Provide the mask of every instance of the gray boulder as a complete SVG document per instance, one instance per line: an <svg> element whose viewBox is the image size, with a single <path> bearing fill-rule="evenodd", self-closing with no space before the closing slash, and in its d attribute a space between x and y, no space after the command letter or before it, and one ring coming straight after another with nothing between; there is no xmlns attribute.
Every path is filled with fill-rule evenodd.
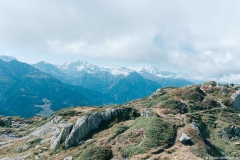
<svg viewBox="0 0 240 160"><path fill-rule="evenodd" d="M128 109L126 108L121 109L117 108L116 109L112 108L109 108L105 110L107 111L101 113L97 112L94 113L90 116L83 116L78 119L74 125L70 133L67 137L65 141L65 146L68 148L72 146L75 146L82 142L82 141L87 135L90 131L93 131L99 128L99 127L102 122L102 121L106 121L112 119L112 118L120 115L121 114L126 113Z"/></svg>
<svg viewBox="0 0 240 160"><path fill-rule="evenodd" d="M62 129L59 135L54 141L50 147L51 150L53 150L58 147L59 147L60 143L63 143L66 139L67 137L70 133L73 127L73 124L69 123L66 123L65 126L61 126L62 128Z"/></svg>
<svg viewBox="0 0 240 160"><path fill-rule="evenodd" d="M20 148L23 150L28 150L30 147L27 145L25 145Z"/></svg>
<svg viewBox="0 0 240 160"><path fill-rule="evenodd" d="M151 108L146 108L146 110L141 113L141 116L146 117L150 117L151 115L151 111L152 113Z"/></svg>
<svg viewBox="0 0 240 160"><path fill-rule="evenodd" d="M78 145L81 140L86 137L86 136L89 132L94 130L97 129L102 121L102 118L100 113L97 112L95 113L88 117L89 116L84 116L78 119L73 127L72 131L71 132L68 136L65 142L65 146L68 148L75 145Z"/></svg>
<svg viewBox="0 0 240 160"><path fill-rule="evenodd" d="M233 99L233 107L239 111L240 111L240 98L239 91L235 92L237 93L232 94L231 98Z"/></svg>
<svg viewBox="0 0 240 160"><path fill-rule="evenodd" d="M205 138L202 133L198 124L194 122L191 123L191 128L195 130L196 130L196 131L198 135L198 137L199 135L205 144Z"/></svg>
<svg viewBox="0 0 240 160"><path fill-rule="evenodd" d="M222 95L223 94L228 94L227 86L223 86L225 85L221 86Z"/></svg>
<svg viewBox="0 0 240 160"><path fill-rule="evenodd" d="M231 139L234 140L239 138L240 136L240 129L234 125L231 126L231 127L226 130L222 132L222 137L225 138Z"/></svg>
<svg viewBox="0 0 240 160"><path fill-rule="evenodd" d="M183 133L180 138L181 139L179 139L181 143L186 145L187 144L191 143L191 139L187 134Z"/></svg>
<svg viewBox="0 0 240 160"><path fill-rule="evenodd" d="M72 160L72 156L67 156L69 157L65 157L64 160Z"/></svg>

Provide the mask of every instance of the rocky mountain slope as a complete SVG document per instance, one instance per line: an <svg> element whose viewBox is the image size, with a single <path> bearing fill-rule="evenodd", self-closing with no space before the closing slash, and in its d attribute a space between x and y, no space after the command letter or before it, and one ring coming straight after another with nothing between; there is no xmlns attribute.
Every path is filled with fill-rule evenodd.
<svg viewBox="0 0 240 160"><path fill-rule="evenodd" d="M122 159L148 159L152 160L159 159L214 159L212 158L224 159L224 157L233 157L238 158L240 154L240 123L239 86L233 84L229 85L218 85L214 82L207 82L201 85L191 85L180 88L165 88L159 89L150 96L142 99L133 100L122 105L106 106L100 108L90 107L79 107L64 109L57 112L51 117L33 117L29 119L25 119L18 117L1 117L0 124L0 158L9 159L54 159L58 160L63 159L67 160L74 159L87 160Z"/></svg>

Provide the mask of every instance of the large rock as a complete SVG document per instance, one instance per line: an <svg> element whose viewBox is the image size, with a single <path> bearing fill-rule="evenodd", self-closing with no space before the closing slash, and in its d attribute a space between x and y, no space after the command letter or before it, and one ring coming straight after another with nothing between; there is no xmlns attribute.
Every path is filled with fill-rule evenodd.
<svg viewBox="0 0 240 160"><path fill-rule="evenodd" d="M240 136L240 129L234 125L231 126L231 127L226 130L222 132L222 136L223 138L227 138L233 140L238 139Z"/></svg>
<svg viewBox="0 0 240 160"><path fill-rule="evenodd" d="M63 118L60 116L53 116L52 120L49 122L48 122L40 127L36 128L30 135L32 136L36 136L37 137L47 135L47 134L56 135L56 137L58 136L61 130L59 129L58 124L58 122Z"/></svg>
<svg viewBox="0 0 240 160"><path fill-rule="evenodd" d="M191 123L191 128L195 130L196 130L196 131L198 135L198 137L199 135L205 144L205 138L202 133L198 124L194 122Z"/></svg>
<svg viewBox="0 0 240 160"><path fill-rule="evenodd" d="M227 86L224 85L220 87L220 88L222 92L222 94L228 94Z"/></svg>
<svg viewBox="0 0 240 160"><path fill-rule="evenodd" d="M63 143L66 139L67 137L70 133L73 127L73 124L71 123L64 123L66 124L61 124L60 126L62 129L59 135L54 141L50 147L51 150L53 150L58 147L59 147L60 143Z"/></svg>
<svg viewBox="0 0 240 160"><path fill-rule="evenodd" d="M128 109L126 108L121 109L117 108L109 108L105 110L107 111L101 113L97 112L94 113L90 116L83 116L78 119L74 125L72 130L71 131L71 132L67 137L65 141L65 146L68 148L72 146L75 146L82 142L82 140L86 137L89 132L98 129L102 121L106 121L112 119L112 118L124 113L125 111L126 113Z"/></svg>
<svg viewBox="0 0 240 160"><path fill-rule="evenodd" d="M191 143L191 139L187 134L183 133L180 138L181 139L179 139L181 143L187 145L185 144L190 144Z"/></svg>
<svg viewBox="0 0 240 160"><path fill-rule="evenodd" d="M144 111L142 111L141 116L146 117L150 117L151 115L151 111L152 113L151 108L146 108L146 110Z"/></svg>
<svg viewBox="0 0 240 160"><path fill-rule="evenodd" d="M67 156L69 157L65 157L64 160L72 160L73 159L72 156Z"/></svg>
<svg viewBox="0 0 240 160"><path fill-rule="evenodd" d="M233 107L239 111L240 111L240 98L239 91L235 92L237 93L232 94L231 98L233 99Z"/></svg>

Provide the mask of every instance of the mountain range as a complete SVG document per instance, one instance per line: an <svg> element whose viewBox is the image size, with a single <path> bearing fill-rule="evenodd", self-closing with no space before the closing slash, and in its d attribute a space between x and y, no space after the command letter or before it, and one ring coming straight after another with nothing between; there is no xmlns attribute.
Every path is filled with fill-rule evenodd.
<svg viewBox="0 0 240 160"><path fill-rule="evenodd" d="M75 106L83 106L96 105L98 106L112 104L122 104L128 101L148 96L155 90L164 86L182 86L190 84L192 83L183 79L177 79L173 73L160 71L150 66L122 68L101 68L84 61L78 61L68 62L62 65L54 65L46 62L42 62L32 65L18 61L14 57L0 56L0 114L5 115L17 115L25 117L30 117L36 115L50 115L60 109ZM161 78L160 75L166 76Z"/></svg>
<svg viewBox="0 0 240 160"><path fill-rule="evenodd" d="M88 89L97 91L101 93L110 95L115 101L115 103L124 103L131 100L144 97L152 93L156 89L162 87L179 87L188 85L193 83L187 80L183 79L178 74L166 71L162 71L157 68L153 67L149 65L145 65L133 67L134 66L117 68L103 67L99 67L88 62L80 60L76 60L71 62L69 61L61 65L55 65L45 62L40 62L32 66L34 66L42 71L50 74L64 82L73 85L81 86Z"/></svg>
<svg viewBox="0 0 240 160"><path fill-rule="evenodd" d="M163 87L179 87L187 85L193 83L187 80L182 77L186 77L186 74L177 74L172 72L166 71L162 71L157 68L153 67L149 65L142 65L134 67L133 66L127 67L115 68L117 67L100 67L81 60L77 60L71 62L69 61L61 65L54 65L43 61L33 65L34 66L42 71L53 75L54 76L67 83L83 86L90 89L106 89L102 87L89 85L95 82L87 82L83 79L89 79L93 80L94 79L99 82L104 81L101 83L107 84L107 86L111 85L122 79L126 77L130 74L134 72L138 73L140 75L144 78L156 82Z"/></svg>

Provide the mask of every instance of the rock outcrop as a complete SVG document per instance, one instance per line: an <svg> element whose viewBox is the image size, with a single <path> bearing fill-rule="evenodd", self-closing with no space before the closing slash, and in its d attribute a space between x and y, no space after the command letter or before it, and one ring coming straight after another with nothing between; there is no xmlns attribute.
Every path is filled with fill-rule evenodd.
<svg viewBox="0 0 240 160"><path fill-rule="evenodd" d="M220 88L222 92L222 94L228 94L227 86L224 85L220 87Z"/></svg>
<svg viewBox="0 0 240 160"><path fill-rule="evenodd" d="M222 136L223 138L227 138L231 140L235 140L239 138L240 136L240 129L234 125L231 126L231 127L226 130L222 132Z"/></svg>
<svg viewBox="0 0 240 160"><path fill-rule="evenodd" d="M233 107L239 111L240 111L240 98L239 91L235 92L237 93L232 94L231 98L233 99Z"/></svg>
<svg viewBox="0 0 240 160"><path fill-rule="evenodd" d="M73 125L72 123L65 123L67 124L62 124L61 128L62 128L61 132L60 133L56 139L54 141L50 147L51 150L52 148L52 150L58 147L59 147L60 143L64 142L65 141L67 137L70 133L72 129Z"/></svg>
<svg viewBox="0 0 240 160"><path fill-rule="evenodd" d="M183 133L180 138L181 139L179 139L181 143L187 145L185 144L190 144L191 142L191 138L185 133Z"/></svg>
<svg viewBox="0 0 240 160"><path fill-rule="evenodd" d="M64 160L72 160L73 159L72 156L67 156L69 157L65 157Z"/></svg>
<svg viewBox="0 0 240 160"><path fill-rule="evenodd" d="M79 145L87 135L90 132L95 130L99 128L100 124L104 121L107 121L112 119L113 118L125 113L128 113L129 109L127 108L109 108L104 111L106 112L96 112L88 116L85 115L77 119L77 120L74 125L70 124L65 124L65 126L60 126L62 129L60 133L53 142L50 148L52 150L59 146L62 142L68 148L74 146Z"/></svg>
<svg viewBox="0 0 240 160"><path fill-rule="evenodd" d="M160 88L156 90L153 94L149 96L149 99L152 99L153 97L157 97L163 94L163 92L161 88Z"/></svg>
<svg viewBox="0 0 240 160"><path fill-rule="evenodd" d="M152 108L146 108L146 110L144 111L142 111L141 116L146 117L150 117L152 112L151 109Z"/></svg>
<svg viewBox="0 0 240 160"><path fill-rule="evenodd" d="M202 133L198 124L194 122L191 123L191 128L195 130L196 130L196 131L198 135L198 137L199 135L205 144L205 138Z"/></svg>

